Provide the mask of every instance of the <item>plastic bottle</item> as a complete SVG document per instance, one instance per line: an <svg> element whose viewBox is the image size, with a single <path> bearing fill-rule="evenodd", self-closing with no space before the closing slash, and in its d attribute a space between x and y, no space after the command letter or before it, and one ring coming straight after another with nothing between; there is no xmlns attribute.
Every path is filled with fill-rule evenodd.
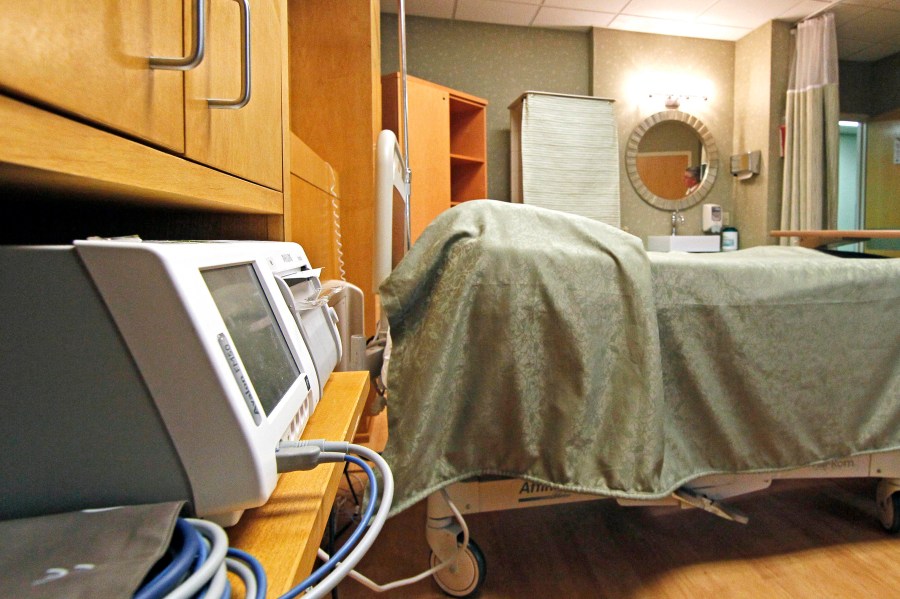
<svg viewBox="0 0 900 599"><path fill-rule="evenodd" d="M721 235L722 236L721 243L721 251L734 251L739 249L739 234L737 229L731 226L723 228Z"/></svg>

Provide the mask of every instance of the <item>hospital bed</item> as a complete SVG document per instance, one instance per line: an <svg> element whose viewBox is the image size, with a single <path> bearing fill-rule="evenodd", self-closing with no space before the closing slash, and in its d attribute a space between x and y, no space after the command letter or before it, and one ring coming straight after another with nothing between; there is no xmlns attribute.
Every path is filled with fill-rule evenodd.
<svg viewBox="0 0 900 599"><path fill-rule="evenodd" d="M385 453L397 480L394 514L428 497L427 537L435 563L455 555L461 530L441 490L463 514L605 497L630 505L672 504L696 507L742 523L747 519L726 503L729 498L766 488L776 479L870 477L881 478L876 497L883 527L897 533L900 523L900 261L841 259L803 248L765 247L714 255L645 253L639 238L585 218L532 207L485 200L463 204L438 216L380 288L382 306L390 321L391 359L387 378L390 434ZM435 577L447 593L464 597L477 590L486 564L476 545L469 543L455 565Z"/></svg>

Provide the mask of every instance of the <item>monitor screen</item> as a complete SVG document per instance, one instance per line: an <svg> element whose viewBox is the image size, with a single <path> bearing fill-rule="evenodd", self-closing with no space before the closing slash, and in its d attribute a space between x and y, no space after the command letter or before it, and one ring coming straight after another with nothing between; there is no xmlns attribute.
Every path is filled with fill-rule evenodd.
<svg viewBox="0 0 900 599"><path fill-rule="evenodd" d="M269 414L300 375L300 371L295 361L252 264L244 264L204 270L202 274L222 317L265 413Z"/></svg>

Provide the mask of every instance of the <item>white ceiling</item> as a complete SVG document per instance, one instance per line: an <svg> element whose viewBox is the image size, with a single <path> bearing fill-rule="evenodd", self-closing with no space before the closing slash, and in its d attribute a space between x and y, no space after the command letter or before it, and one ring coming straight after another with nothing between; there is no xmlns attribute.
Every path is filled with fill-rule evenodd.
<svg viewBox="0 0 900 599"><path fill-rule="evenodd" d="M795 22L812 15L829 10L835 13L840 57L844 60L873 61L900 51L900 0L471 0L405 0L406 15L521 26L582 29L593 27L721 40L735 41L771 20ZM382 11L397 13L397 0L382 0Z"/></svg>

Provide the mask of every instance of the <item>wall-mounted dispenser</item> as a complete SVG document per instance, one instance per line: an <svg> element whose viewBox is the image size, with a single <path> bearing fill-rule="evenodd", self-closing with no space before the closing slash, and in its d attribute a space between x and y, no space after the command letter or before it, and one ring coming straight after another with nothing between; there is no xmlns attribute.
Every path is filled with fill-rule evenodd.
<svg viewBox="0 0 900 599"><path fill-rule="evenodd" d="M721 232L722 228L723 218L721 206L717 204L703 204L702 209L702 232L709 234L717 234Z"/></svg>
<svg viewBox="0 0 900 599"><path fill-rule="evenodd" d="M761 157L761 150L754 151L731 156L731 174L740 180L746 180L759 173Z"/></svg>

